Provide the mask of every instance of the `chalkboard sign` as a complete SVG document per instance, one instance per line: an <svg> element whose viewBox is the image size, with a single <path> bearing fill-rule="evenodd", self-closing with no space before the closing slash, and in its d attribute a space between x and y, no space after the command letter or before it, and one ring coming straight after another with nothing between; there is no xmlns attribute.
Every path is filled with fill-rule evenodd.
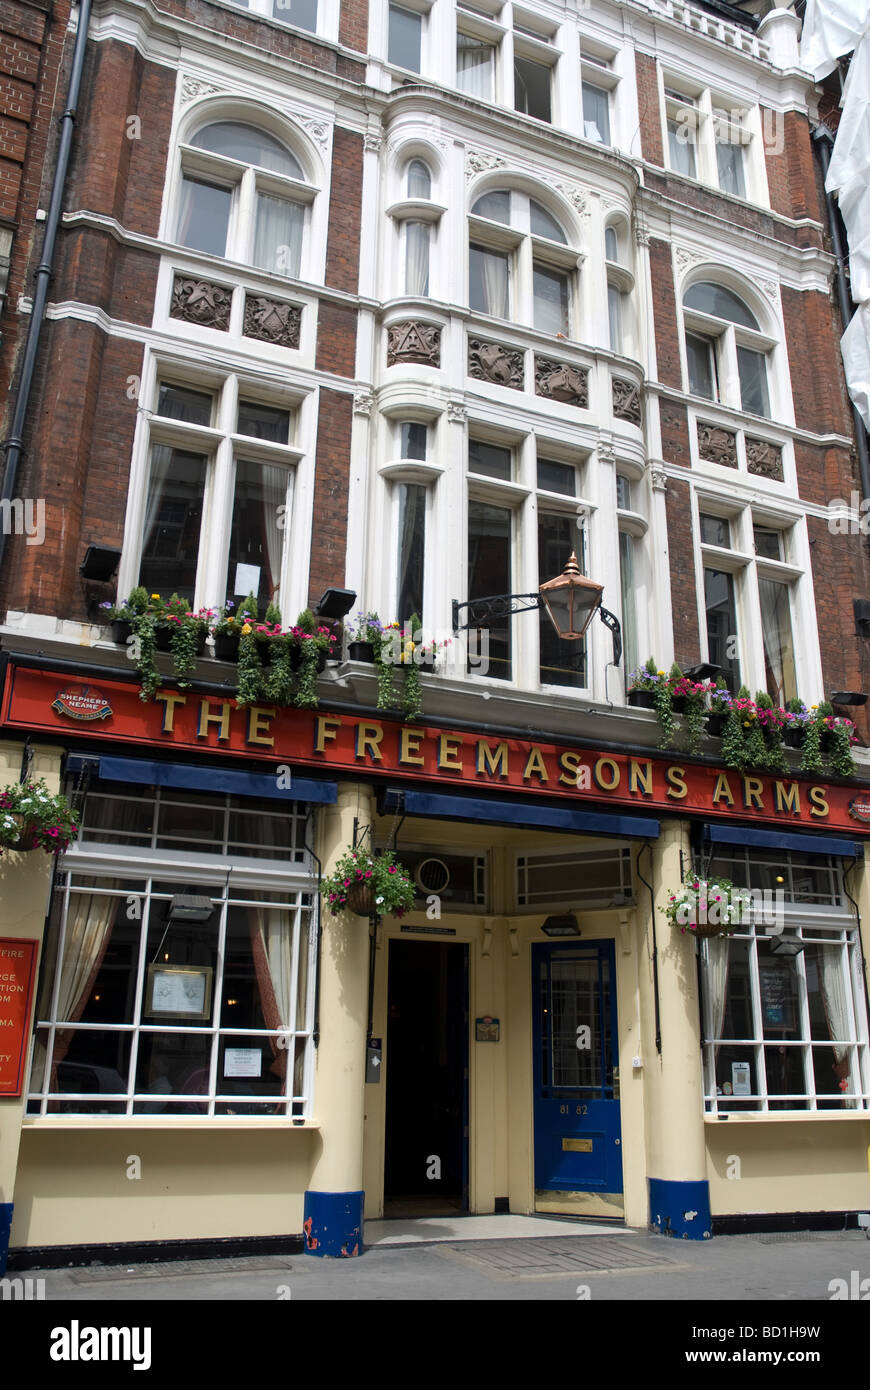
<svg viewBox="0 0 870 1390"><path fill-rule="evenodd" d="M790 964L775 962L759 962L762 1013L765 1032L793 1032L796 1027L796 979Z"/></svg>

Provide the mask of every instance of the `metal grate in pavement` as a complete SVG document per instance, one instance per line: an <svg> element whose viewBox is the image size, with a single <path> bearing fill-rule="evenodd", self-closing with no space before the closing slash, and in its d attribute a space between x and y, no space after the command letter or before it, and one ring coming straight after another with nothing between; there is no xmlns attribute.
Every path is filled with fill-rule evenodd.
<svg viewBox="0 0 870 1390"><path fill-rule="evenodd" d="M266 1273L273 1270L285 1273L291 1269L290 1257L272 1256L254 1256L248 1257L186 1260L114 1266L96 1266L63 1270L71 1282L82 1285L113 1282L119 1283L135 1279L165 1279L191 1275L234 1275L248 1273Z"/></svg>
<svg viewBox="0 0 870 1390"><path fill-rule="evenodd" d="M560 1273L571 1274L639 1271L677 1265L678 1261L644 1244L633 1243L629 1238L600 1236L588 1238L526 1239L467 1243L431 1248L449 1258L453 1255L483 1271L510 1278L526 1278Z"/></svg>
<svg viewBox="0 0 870 1390"><path fill-rule="evenodd" d="M754 1235L753 1239L758 1243L766 1245L782 1243L825 1241L837 1241L845 1239L860 1239L863 1235L863 1231L844 1231L826 1231L816 1232L800 1231L778 1232Z"/></svg>

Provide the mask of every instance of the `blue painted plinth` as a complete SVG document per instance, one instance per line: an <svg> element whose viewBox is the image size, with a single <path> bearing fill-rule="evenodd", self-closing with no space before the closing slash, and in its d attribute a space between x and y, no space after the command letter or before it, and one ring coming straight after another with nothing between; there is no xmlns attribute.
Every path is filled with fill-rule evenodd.
<svg viewBox="0 0 870 1390"><path fill-rule="evenodd" d="M13 1203L0 1203L0 1276L5 1275L7 1266L8 1252L13 1212Z"/></svg>
<svg viewBox="0 0 870 1390"><path fill-rule="evenodd" d="M678 1181L649 1178L650 1213L650 1228L660 1234L694 1240L710 1239L712 1235L712 1221L710 1209L708 1180L688 1181Z"/></svg>
<svg viewBox="0 0 870 1390"><path fill-rule="evenodd" d="M306 1191L304 1201L304 1217L303 1230L306 1253L317 1256L345 1258L358 1256L362 1253L363 1213L364 1192L360 1191L348 1192L328 1192Z"/></svg>

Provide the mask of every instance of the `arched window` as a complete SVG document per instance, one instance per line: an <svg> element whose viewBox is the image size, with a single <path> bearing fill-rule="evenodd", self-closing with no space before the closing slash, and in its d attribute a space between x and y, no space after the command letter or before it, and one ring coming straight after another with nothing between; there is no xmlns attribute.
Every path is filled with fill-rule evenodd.
<svg viewBox="0 0 870 1390"><path fill-rule="evenodd" d="M770 340L763 337L758 320L742 299L726 286L703 281L692 284L683 296L687 380L687 388L692 394L733 406L753 414L766 417L771 415L767 360L771 346Z"/></svg>
<svg viewBox="0 0 870 1390"><path fill-rule="evenodd" d="M472 206L470 219L469 270L469 305L473 311L530 324L544 332L572 336L577 258L568 248L570 240L561 224L539 201L517 190L494 190L481 195Z"/></svg>
<svg viewBox="0 0 870 1390"><path fill-rule="evenodd" d="M210 123L199 131L182 152L182 179L176 238L183 246L236 260L282 275L298 278L301 267L306 204L311 201L314 191L306 187L304 170L295 155L272 134L248 123L227 120Z"/></svg>
<svg viewBox="0 0 870 1390"><path fill-rule="evenodd" d="M431 195L431 176L428 167L420 159L414 159L409 164L407 174L407 196L412 199L429 199Z"/></svg>

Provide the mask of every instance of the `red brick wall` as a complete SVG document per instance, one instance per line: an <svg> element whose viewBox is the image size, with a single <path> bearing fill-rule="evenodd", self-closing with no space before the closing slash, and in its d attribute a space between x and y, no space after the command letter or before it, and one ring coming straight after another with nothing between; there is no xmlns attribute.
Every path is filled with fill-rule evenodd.
<svg viewBox="0 0 870 1390"><path fill-rule="evenodd" d="M211 4L206 0L164 0L160 7L163 11L215 33L225 35L230 41L230 52L234 39L284 58L289 58L359 84L365 81L365 64L351 59L320 43L314 35L304 36L299 32L266 22L258 16L241 11L231 11Z"/></svg>
<svg viewBox="0 0 870 1390"><path fill-rule="evenodd" d="M14 221L17 217L22 176L27 150L29 130L32 122L36 87L39 77L47 16L35 8L8 0L0 2L0 216Z"/></svg>
<svg viewBox="0 0 870 1390"><path fill-rule="evenodd" d="M351 395L320 388L313 519L313 531L316 543L312 540L309 582L309 603L313 608L326 587L344 587L347 537L347 500L349 484L352 399Z"/></svg>
<svg viewBox="0 0 870 1390"><path fill-rule="evenodd" d="M317 370L328 372L348 378L355 377L355 364L357 313L354 308L320 301L318 315L318 327L315 363Z"/></svg>
<svg viewBox="0 0 870 1390"><path fill-rule="evenodd" d="M782 299L786 349L788 353L797 427L819 433L832 432L851 435L851 418L842 371L839 349L840 332L832 300L825 294L782 287Z"/></svg>
<svg viewBox="0 0 870 1390"><path fill-rule="evenodd" d="M142 344L105 336L98 326L65 320L46 323L34 398L40 402L39 421L30 449L23 456L17 495L45 501L46 533L44 545L27 545L23 537L11 537L5 568L1 605L82 620L87 615L78 569L88 542L121 546L137 403L127 397L127 377L142 374Z"/></svg>
<svg viewBox="0 0 870 1390"><path fill-rule="evenodd" d="M342 0L339 25L339 39L342 44L363 53L368 52L368 27L369 9L368 0Z"/></svg>
<svg viewBox="0 0 870 1390"><path fill-rule="evenodd" d="M670 244L651 237L649 247L651 284L653 297L658 379L661 383L682 390L682 381L672 258Z"/></svg>
<svg viewBox="0 0 870 1390"><path fill-rule="evenodd" d="M644 159L660 166L664 166L664 159L661 112L657 79L657 66L654 57L636 51L636 73L642 155Z"/></svg>
<svg viewBox="0 0 870 1390"><path fill-rule="evenodd" d="M669 478L667 484L667 508L668 536L675 659L681 667L694 664L700 659L700 650L695 575L694 546L692 537L689 486L680 480Z"/></svg>
<svg viewBox="0 0 870 1390"><path fill-rule="evenodd" d="M353 293L358 290L363 144L362 135L337 127L334 133L325 285Z"/></svg>
<svg viewBox="0 0 870 1390"><path fill-rule="evenodd" d="M645 185L653 192L681 206L687 206L709 213L727 223L735 224L754 232L800 247L821 247L823 243L822 228L812 226L789 227L770 214L725 198L715 190L700 187L670 173L660 174L654 170L646 170Z"/></svg>
<svg viewBox="0 0 870 1390"><path fill-rule="evenodd" d="M866 597L868 592L867 542L865 538L831 534L825 521L819 518L807 517L812 569L822 663L825 697L833 690L867 690L870 679L870 643L856 636L852 599ZM865 738L867 729L866 716L850 710Z"/></svg>
<svg viewBox="0 0 870 1390"><path fill-rule="evenodd" d="M131 46L110 40L91 47L86 68L81 108L85 115L77 136L66 201L67 208L94 211L116 218L132 231L155 236L158 231L177 75L171 69L146 63ZM129 138L137 131L128 118L140 117L139 138Z"/></svg>
<svg viewBox="0 0 870 1390"><path fill-rule="evenodd" d="M817 162L813 154L808 120L803 114L793 111L778 114L762 106L762 124L771 208L787 217L808 218L823 222L825 214L819 186Z"/></svg>
<svg viewBox="0 0 870 1390"><path fill-rule="evenodd" d="M691 455L687 409L680 403L663 399L660 405L660 422L663 458L668 462L687 467L691 467Z"/></svg>

